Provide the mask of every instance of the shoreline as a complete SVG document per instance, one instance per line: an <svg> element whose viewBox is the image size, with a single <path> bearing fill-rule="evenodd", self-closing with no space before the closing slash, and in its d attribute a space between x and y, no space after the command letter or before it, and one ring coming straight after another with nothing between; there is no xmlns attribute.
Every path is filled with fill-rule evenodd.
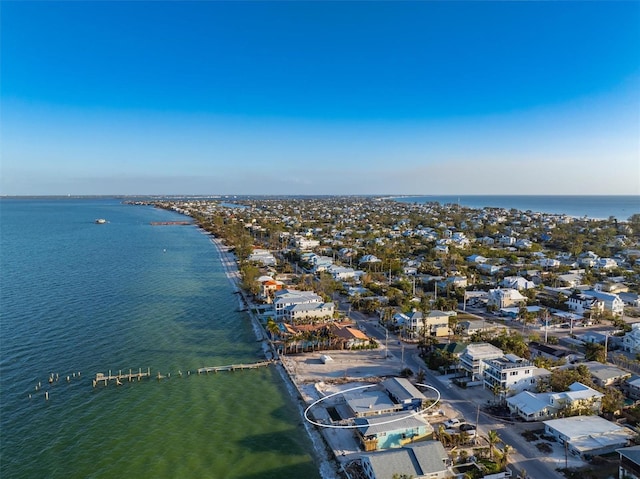
<svg viewBox="0 0 640 479"><path fill-rule="evenodd" d="M240 310L245 308L251 322L252 327L257 340L261 341L264 354L266 359L275 361L275 365L285 386L292 400L296 406L308 437L313 447L314 459L318 467L320 476L324 479L337 479L341 477L337 470L337 461L329 451L331 450L321 432L304 419L304 411L308 405L303 398L303 391L286 366L285 362L280 361L272 347L264 329L255 315L251 307L252 303L248 299L240 286L240 275L235 256L219 238L210 233L206 233L217 251L226 276L234 290L234 294L238 294Z"/></svg>

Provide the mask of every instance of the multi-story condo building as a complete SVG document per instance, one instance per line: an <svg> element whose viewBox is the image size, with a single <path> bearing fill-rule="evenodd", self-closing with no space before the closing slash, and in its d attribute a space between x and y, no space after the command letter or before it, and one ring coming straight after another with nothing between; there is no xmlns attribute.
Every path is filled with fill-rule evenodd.
<svg viewBox="0 0 640 479"><path fill-rule="evenodd" d="M486 363L483 361L502 357L504 354L502 350L488 343L471 343L467 347L460 357L460 365L461 367L471 379L471 381L479 381L483 379L483 374Z"/></svg>

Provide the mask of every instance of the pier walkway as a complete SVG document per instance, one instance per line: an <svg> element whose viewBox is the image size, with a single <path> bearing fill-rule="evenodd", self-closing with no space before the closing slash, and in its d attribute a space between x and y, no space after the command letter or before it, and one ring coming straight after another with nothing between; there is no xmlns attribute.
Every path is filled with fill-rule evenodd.
<svg viewBox="0 0 640 479"><path fill-rule="evenodd" d="M255 369L268 366L275 361L269 360L255 363L245 364L239 364L222 366L206 367L200 368L197 370L198 374L206 374L211 372L216 373L222 371L231 371L247 369Z"/></svg>
<svg viewBox="0 0 640 479"><path fill-rule="evenodd" d="M135 379L139 381L144 378L148 378L151 376L150 371L149 367L146 372L139 369L138 373L134 373L130 368L129 373L122 374L121 369L117 375L112 375L110 370L107 375L101 373L97 373L95 378L93 381L93 388L100 384L104 383L105 387L109 381L114 381L118 384L121 384L123 379L130 382Z"/></svg>
<svg viewBox="0 0 640 479"><path fill-rule="evenodd" d="M108 386L109 382L113 381L118 385L122 385L124 381L131 382L135 380L140 381L141 379L152 378L149 367L145 372L140 368L138 372L134 372L130 369L128 373L123 374L121 370L116 374L112 374L111 370L107 374L101 373L97 373L93 382L94 388L100 385ZM274 360L268 360L254 363L225 365L221 366L204 367L196 369L198 374L202 374L215 373L223 371L231 371L250 369L255 369L268 366L274 363ZM172 374L162 375L158 371L157 378L158 380L170 378ZM182 371L179 371L177 376L182 377L183 375ZM188 370L187 375L192 374Z"/></svg>

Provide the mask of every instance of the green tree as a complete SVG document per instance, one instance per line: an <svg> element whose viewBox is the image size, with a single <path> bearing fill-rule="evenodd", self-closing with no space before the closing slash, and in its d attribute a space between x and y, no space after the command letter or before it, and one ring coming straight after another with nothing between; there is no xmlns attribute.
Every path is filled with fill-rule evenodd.
<svg viewBox="0 0 640 479"><path fill-rule="evenodd" d="M604 390L604 396L602 399L602 409L603 413L609 413L613 414L620 410L624 407L624 396L620 390L614 387L609 387Z"/></svg>
<svg viewBox="0 0 640 479"><path fill-rule="evenodd" d="M272 317L269 317L266 324L266 329L270 334L272 338L276 338L279 332L279 328L278 324L274 321Z"/></svg>
<svg viewBox="0 0 640 479"><path fill-rule="evenodd" d="M501 438L496 430L490 430L484 438L487 442L489 446L489 450L490 456L493 461L495 452L495 446L501 442Z"/></svg>
<svg viewBox="0 0 640 479"><path fill-rule="evenodd" d="M505 444L502 449L500 456L499 464L501 468L501 469L506 470L508 463L509 457L513 451L513 447L507 444Z"/></svg>
<svg viewBox="0 0 640 479"><path fill-rule="evenodd" d="M604 345L596 343L585 343L585 358L589 361L597 361L602 363L606 363L606 357Z"/></svg>

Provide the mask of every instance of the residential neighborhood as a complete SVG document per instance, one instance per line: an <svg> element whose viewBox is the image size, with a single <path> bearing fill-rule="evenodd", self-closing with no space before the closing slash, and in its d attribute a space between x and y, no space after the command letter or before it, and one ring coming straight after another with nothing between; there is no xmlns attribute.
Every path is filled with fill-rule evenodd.
<svg viewBox="0 0 640 479"><path fill-rule="evenodd" d="M495 208L474 209L453 205L400 203L386 198L329 197L325 198L247 198L231 202L195 200L155 204L194 218L203 230L223 240L237 260L247 310L263 326L271 357L280 361L309 409L309 418L334 454L341 474L350 478L450 477L463 478L631 477L628 471L640 469L634 447L640 443L640 308L640 214L626 221L600 220Z"/></svg>

